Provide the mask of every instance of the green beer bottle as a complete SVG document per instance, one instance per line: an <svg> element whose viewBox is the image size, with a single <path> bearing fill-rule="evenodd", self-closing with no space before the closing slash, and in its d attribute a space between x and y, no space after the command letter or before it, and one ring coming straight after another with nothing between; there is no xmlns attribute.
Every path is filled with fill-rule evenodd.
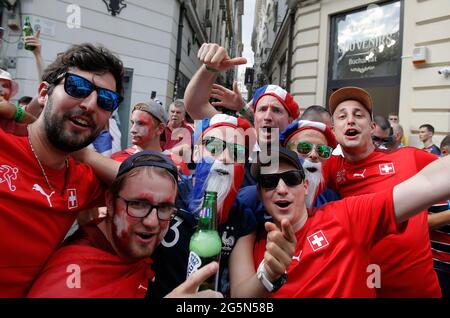
<svg viewBox="0 0 450 318"><path fill-rule="evenodd" d="M24 21L24 23L22 31L24 36L32 36L34 33L33 29L30 22L29 16L25 16ZM33 51L35 48L35 46L27 45L26 43L25 48L27 50Z"/></svg>
<svg viewBox="0 0 450 318"><path fill-rule="evenodd" d="M188 277L200 268L213 261L219 262L222 248L221 239L218 232L217 217L217 192L206 192L204 198L202 208L199 215L198 226L191 238L189 246L190 253L189 256L187 272L187 277ZM211 289L216 291L218 288L219 273L216 273L202 284L199 288L199 290Z"/></svg>

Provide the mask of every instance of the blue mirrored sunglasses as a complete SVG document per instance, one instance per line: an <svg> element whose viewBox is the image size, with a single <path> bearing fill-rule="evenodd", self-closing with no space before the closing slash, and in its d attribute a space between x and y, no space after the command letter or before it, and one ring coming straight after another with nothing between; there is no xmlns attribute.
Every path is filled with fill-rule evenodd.
<svg viewBox="0 0 450 318"><path fill-rule="evenodd" d="M72 97L79 99L85 98L89 96L94 90L98 92L97 101L98 106L107 111L112 112L118 108L123 99L117 92L104 88L98 87L88 80L78 75L69 72L65 72L58 76L54 83L56 83L64 77L64 89L67 94Z"/></svg>

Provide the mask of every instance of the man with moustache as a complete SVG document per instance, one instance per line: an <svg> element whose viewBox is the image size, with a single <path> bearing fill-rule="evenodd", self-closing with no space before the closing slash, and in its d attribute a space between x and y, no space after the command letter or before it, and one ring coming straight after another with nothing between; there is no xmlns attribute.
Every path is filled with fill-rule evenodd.
<svg viewBox="0 0 450 318"><path fill-rule="evenodd" d="M106 193L107 213L106 217L83 226L75 232L49 260L30 290L28 297L51 298L71 298L75 297L90 298L94 297L111 298L133 298L146 296L148 280L154 276L150 269L151 261L150 257L166 233L171 219L176 213L175 203L178 175L176 166L166 156L154 151L142 151L127 158L121 165L113 183ZM209 268L205 268L197 277L191 278L167 296L172 297L219 297L219 293L212 291L203 291L196 294L199 284L217 270L217 264L210 264Z"/></svg>
<svg viewBox="0 0 450 318"><path fill-rule="evenodd" d="M366 269L370 262L370 249L386 236L405 231L409 219L434 202L450 197L450 158L443 158L430 164L416 175L393 187L389 187L377 193L349 197L328 204L318 209L314 215L309 216L305 203L305 194L309 191L302 167L296 154L280 147L279 167L256 164L251 168L258 182L258 191L265 206L274 221L265 223L264 227L244 237L240 238L230 258L231 297L304 297L308 298L337 297L375 297L376 293L368 284L366 278ZM428 185L424 189L418 185Z"/></svg>
<svg viewBox="0 0 450 318"><path fill-rule="evenodd" d="M155 282L149 286L149 297L162 297L186 278L189 250L189 242L197 224L197 216L202 204L205 191L214 191L218 193L218 205L219 233L222 239L222 251L220 263L220 290L224 295L228 295L228 258L233 248L237 237L251 232L254 227L252 214L247 211L236 213L240 208L235 203L236 194L242 182L244 173L244 162L248 155L248 150L255 141L254 130L246 120L223 114L216 114L212 118L203 120L196 128L194 135L196 142L194 146L194 160L198 163L194 175L194 186L188 198L188 211L180 211L172 222L167 234L161 244L155 252L153 258L154 262L152 267L155 273ZM171 264L170 268L166 264Z"/></svg>
<svg viewBox="0 0 450 318"><path fill-rule="evenodd" d="M372 119L373 104L370 95L363 89L356 87L344 87L334 92L329 98L329 107L332 114L334 124L333 128L337 141L341 145L344 156L332 156L328 161L327 167L324 171L325 182L343 198L362 194L377 193L394 186L414 175L438 157L412 147L405 147L389 152L376 149L370 137L376 127ZM380 288L376 289L377 297L440 297L441 293L433 267L428 228L427 213L425 210L409 220L406 230L402 233L389 235L380 240L371 250L371 262L381 269L379 273L381 275ZM416 185L426 191L423 183Z"/></svg>
<svg viewBox="0 0 450 318"><path fill-rule="evenodd" d="M114 110L118 108L121 100L123 69L122 62L105 48L87 44L74 45L63 53L46 69L39 87L39 103L45 105L44 110L36 121L28 126L28 136L19 136L7 134L0 128L0 170L0 228L3 238L0 242L0 297L25 297L33 281L49 257L57 248L80 211L90 207L101 206L104 200L103 187L89 166L77 162L70 156L71 152L78 150L90 144L105 125ZM6 103L1 103L0 108L11 108L16 106Z"/></svg>

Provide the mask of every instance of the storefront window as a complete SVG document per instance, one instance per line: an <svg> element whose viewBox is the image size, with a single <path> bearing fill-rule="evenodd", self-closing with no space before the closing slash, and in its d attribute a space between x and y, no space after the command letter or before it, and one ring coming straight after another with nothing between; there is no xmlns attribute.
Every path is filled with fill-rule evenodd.
<svg viewBox="0 0 450 318"><path fill-rule="evenodd" d="M370 5L363 11L341 14L333 17L332 21L334 32L331 39L332 61L331 65L332 69L331 76L331 80L343 80L382 77L399 76L400 72L401 45L400 22L401 5L399 1L381 5Z"/></svg>

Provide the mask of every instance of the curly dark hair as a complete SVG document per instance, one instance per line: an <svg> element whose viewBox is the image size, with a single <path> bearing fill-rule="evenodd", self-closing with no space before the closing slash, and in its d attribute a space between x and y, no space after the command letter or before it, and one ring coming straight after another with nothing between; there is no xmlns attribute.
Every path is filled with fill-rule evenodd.
<svg viewBox="0 0 450 318"><path fill-rule="evenodd" d="M123 93L123 87L122 82L124 74L124 70L122 61L103 46L96 46L90 43L84 43L80 44L74 45L64 52L59 54L54 62L52 63L46 68L42 77L42 81L45 81L50 84L48 88L48 93L50 96L56 83L55 82L58 76L68 71L70 67L75 67L85 71L105 73L110 72L113 76L116 82L116 92L122 95Z"/></svg>

